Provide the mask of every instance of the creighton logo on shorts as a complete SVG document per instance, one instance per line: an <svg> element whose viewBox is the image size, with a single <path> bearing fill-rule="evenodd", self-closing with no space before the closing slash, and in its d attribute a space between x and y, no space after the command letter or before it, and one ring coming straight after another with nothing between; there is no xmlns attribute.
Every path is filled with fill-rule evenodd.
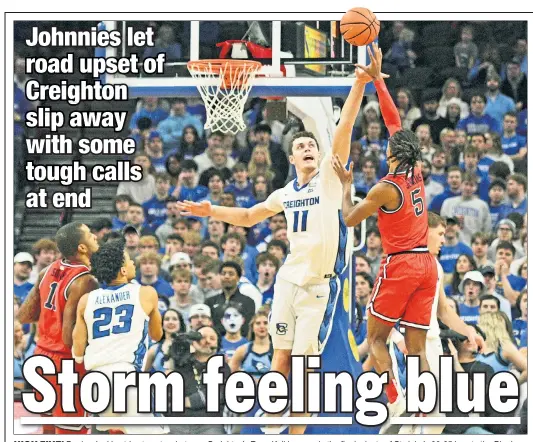
<svg viewBox="0 0 533 442"><path fill-rule="evenodd" d="M286 323L277 323L276 326L276 334L281 335L285 335L287 331L287 328L288 324Z"/></svg>

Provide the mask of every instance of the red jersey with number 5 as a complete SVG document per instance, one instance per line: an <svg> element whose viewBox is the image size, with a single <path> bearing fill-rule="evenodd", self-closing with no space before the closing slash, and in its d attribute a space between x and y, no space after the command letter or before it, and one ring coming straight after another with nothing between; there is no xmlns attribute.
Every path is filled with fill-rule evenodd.
<svg viewBox="0 0 533 442"><path fill-rule="evenodd" d="M62 339L63 317L68 294L68 290L73 281L82 275L90 273L89 269L86 265L79 263L67 263L62 260L57 260L48 267L44 276L39 286L39 290L41 303L41 309L38 324L38 330L39 336L38 347L51 352L64 353L71 357L71 349L65 346Z"/></svg>
<svg viewBox="0 0 533 442"><path fill-rule="evenodd" d="M391 172L379 181L390 184L399 191L401 198L399 207L394 210L388 210L383 207L378 210L378 227L381 234L382 246L385 253L390 254L408 251L422 247L427 247L428 229L427 211L425 205L425 192L423 179L420 168L415 168L413 173L406 177L405 172L400 172L395 175Z"/></svg>

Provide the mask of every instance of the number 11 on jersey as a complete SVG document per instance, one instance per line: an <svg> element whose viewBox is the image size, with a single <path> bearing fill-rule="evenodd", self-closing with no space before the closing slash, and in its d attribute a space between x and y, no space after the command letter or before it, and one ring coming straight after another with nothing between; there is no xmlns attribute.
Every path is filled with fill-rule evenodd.
<svg viewBox="0 0 533 442"><path fill-rule="evenodd" d="M307 229L307 219L309 210L304 210L302 211L295 211L294 214L293 228L293 232L305 232ZM301 214L301 225L300 222L300 212Z"/></svg>

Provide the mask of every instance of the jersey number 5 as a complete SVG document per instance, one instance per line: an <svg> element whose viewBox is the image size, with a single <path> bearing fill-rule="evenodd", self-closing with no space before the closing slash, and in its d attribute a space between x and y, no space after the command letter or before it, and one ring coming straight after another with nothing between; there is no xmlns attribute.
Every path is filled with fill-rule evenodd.
<svg viewBox="0 0 533 442"><path fill-rule="evenodd" d="M120 334L129 332L131 328L131 323L134 306L131 304L125 304L117 307L114 310L109 307L99 308L93 312L93 317L95 320L93 324L93 339L109 336L111 334ZM119 315L119 324L112 327L110 327L111 322L114 315Z"/></svg>
<svg viewBox="0 0 533 442"><path fill-rule="evenodd" d="M411 191L411 198L414 209L415 215L418 217L422 215L424 211L424 202L423 200L419 195L422 189L418 188Z"/></svg>
<svg viewBox="0 0 533 442"><path fill-rule="evenodd" d="M295 211L294 214L293 228L293 232L304 232L307 230L307 226L308 210L304 210L302 211ZM300 212L302 216L301 221L301 227L299 224L300 216Z"/></svg>

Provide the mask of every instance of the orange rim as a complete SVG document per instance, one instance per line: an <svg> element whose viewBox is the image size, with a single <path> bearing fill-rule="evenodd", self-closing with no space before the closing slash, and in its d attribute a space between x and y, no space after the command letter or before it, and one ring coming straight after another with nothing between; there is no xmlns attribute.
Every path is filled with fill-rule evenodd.
<svg viewBox="0 0 533 442"><path fill-rule="evenodd" d="M233 74L242 70L248 69L250 73L256 73L262 66L261 62L250 60L218 59L206 59L202 60L189 61L187 64L189 71L205 72L209 71L215 74L220 74L224 71L223 88L240 87L246 84L249 77L235 79L232 81Z"/></svg>

